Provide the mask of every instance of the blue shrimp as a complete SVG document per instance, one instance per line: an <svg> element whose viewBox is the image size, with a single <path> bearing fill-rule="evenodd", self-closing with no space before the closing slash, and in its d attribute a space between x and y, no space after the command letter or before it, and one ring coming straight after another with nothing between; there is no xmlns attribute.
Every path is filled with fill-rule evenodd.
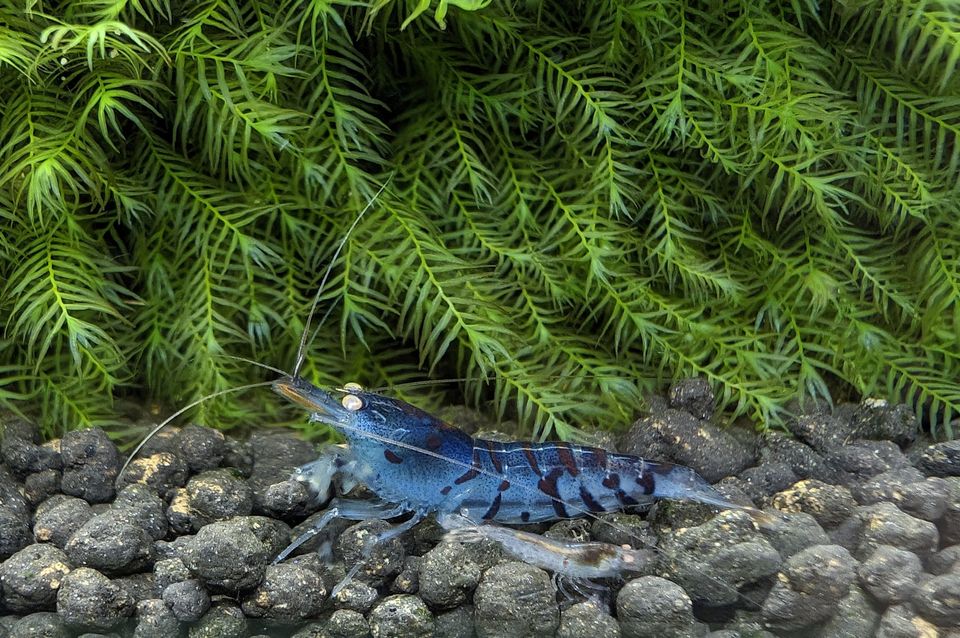
<svg viewBox="0 0 960 638"><path fill-rule="evenodd" d="M406 531L430 514L459 514L471 520L509 524L533 523L635 508L663 498L690 500L723 508L743 510L762 520L766 513L729 501L689 467L648 461L638 457L565 442L495 442L474 437L405 402L368 391L353 383L328 392L299 377L287 376L272 383L275 392L310 411L312 420L334 426L347 440L347 446L327 447L316 461L296 469L294 478L307 483L320 499L326 498L333 477L364 484L378 497L370 502L335 498L319 521L276 557L278 563L334 519L393 518L412 511L412 517L375 538L374 543Z"/></svg>

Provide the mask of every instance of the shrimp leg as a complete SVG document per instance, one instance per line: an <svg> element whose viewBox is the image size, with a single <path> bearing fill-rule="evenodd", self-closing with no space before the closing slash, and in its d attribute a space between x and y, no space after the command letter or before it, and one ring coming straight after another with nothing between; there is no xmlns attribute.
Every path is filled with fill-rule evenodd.
<svg viewBox="0 0 960 638"><path fill-rule="evenodd" d="M403 505L393 504L376 500L356 500L336 498L330 501L330 505L317 522L288 546L274 559L273 564L277 564L285 559L295 550L321 532L326 525L336 518L342 518L350 520L387 519L399 516L410 510ZM408 521L395 527L401 527L410 522ZM383 533L392 531L397 528L392 528Z"/></svg>
<svg viewBox="0 0 960 638"><path fill-rule="evenodd" d="M397 536L409 530L424 519L429 512L426 510L416 510L410 519L394 526L377 534L365 543L362 555L362 560L355 563L345 576L331 591L331 597L335 597L353 578L362 566L365 560L369 558L374 548L379 544Z"/></svg>

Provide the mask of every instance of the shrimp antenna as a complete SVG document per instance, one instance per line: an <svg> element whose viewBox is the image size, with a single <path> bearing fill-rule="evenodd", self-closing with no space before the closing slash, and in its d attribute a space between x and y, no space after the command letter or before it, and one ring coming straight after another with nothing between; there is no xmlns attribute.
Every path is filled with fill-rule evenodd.
<svg viewBox="0 0 960 638"><path fill-rule="evenodd" d="M393 176L392 172L380 188L368 202L353 221L338 245L331 259L314 296L301 337L293 370L291 375L294 379L298 377L306 358L306 349L310 332L311 323L323 291L334 266L351 234L360 222L389 184Z"/></svg>
<svg viewBox="0 0 960 638"><path fill-rule="evenodd" d="M123 476L130 464L149 441L172 421L191 409L213 398L258 387L262 387L272 385L272 381L267 382L262 382L226 389L202 397L192 402L174 413L155 427L135 448L130 454L121 468L115 481L115 485L119 486Z"/></svg>
<svg viewBox="0 0 960 638"><path fill-rule="evenodd" d="M268 370L282 376L287 376L286 372L278 368L244 357L235 355L221 354L222 357L241 362Z"/></svg>

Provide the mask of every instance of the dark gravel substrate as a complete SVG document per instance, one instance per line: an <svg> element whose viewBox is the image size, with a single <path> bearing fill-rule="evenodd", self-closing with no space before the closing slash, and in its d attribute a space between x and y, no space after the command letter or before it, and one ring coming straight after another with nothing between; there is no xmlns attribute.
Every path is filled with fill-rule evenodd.
<svg viewBox="0 0 960 638"><path fill-rule="evenodd" d="M60 440L39 444L33 427L15 418L0 419L0 636L238 637L255 635L308 637L477 636L647 637L824 636L960 636L960 444L917 441L917 422L907 408L874 400L798 417L790 423L791 435L774 432L762 438L744 429L717 429L710 421L714 401L706 384L692 380L680 383L623 437L618 451L692 466L733 500L784 513L784 522L762 530L742 511L721 512L693 503L661 503L644 514L617 514L529 528L552 537L657 546L656 562L624 582L609 582L601 601L558 595L549 573L506 557L496 544L440 542L442 532L432 520L375 549L351 583L332 597L330 592L363 550L368 537L387 525L381 521L334 524L332 542L273 566L270 560L315 518L311 494L289 477L294 467L315 458L311 446L286 434L259 434L244 443L194 425L157 437L115 488L122 457L101 430L72 432Z"/></svg>

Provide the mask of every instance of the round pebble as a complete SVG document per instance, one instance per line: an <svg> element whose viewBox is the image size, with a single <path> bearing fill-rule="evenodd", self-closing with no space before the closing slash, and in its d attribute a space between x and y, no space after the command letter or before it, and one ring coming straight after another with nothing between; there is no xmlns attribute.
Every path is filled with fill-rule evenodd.
<svg viewBox="0 0 960 638"><path fill-rule="evenodd" d="M874 505L861 508L858 513L858 517L862 524L861 534L857 554L860 558L866 558L880 545L887 545L914 552L922 557L936 551L939 543L939 534L936 526L932 523L915 518L903 512L892 503L884 502Z"/></svg>
<svg viewBox="0 0 960 638"><path fill-rule="evenodd" d="M831 485L815 479L807 479L799 482L774 496L772 500L772 506L781 511L790 513L803 512L810 514L824 527L832 527L838 525L852 514L858 505L853 496L847 488L842 486Z"/></svg>
<svg viewBox="0 0 960 638"><path fill-rule="evenodd" d="M175 617L182 622L193 622L199 620L207 611L210 607L211 602L210 597L200 581L196 579L187 580L173 583L164 588L161 596L164 603L168 606Z"/></svg>
<svg viewBox="0 0 960 638"><path fill-rule="evenodd" d="M857 585L852 584L848 593L839 603L835 612L832 617L818 628L817 635L821 638L849 638L873 636L880 619L880 613L875 609L869 596Z"/></svg>
<svg viewBox="0 0 960 638"><path fill-rule="evenodd" d="M59 614L51 612L38 612L25 616L18 620L10 627L9 634L11 638L70 638L73 634L68 628Z"/></svg>
<svg viewBox="0 0 960 638"><path fill-rule="evenodd" d="M406 554L402 539L396 536L385 541L377 541L376 536L392 527L388 522L377 520L359 522L346 529L335 541L335 554L348 565L363 563L356 577L374 586L382 586L403 569Z"/></svg>
<svg viewBox="0 0 960 638"><path fill-rule="evenodd" d="M171 491L186 484L189 476L189 469L185 461L179 456L170 452L160 452L147 456L141 456L130 462L121 480L123 485L137 483L144 484L165 501Z"/></svg>
<svg viewBox="0 0 960 638"><path fill-rule="evenodd" d="M921 617L906 603L889 607L882 615L876 634L876 638L936 638L940 636L938 628L931 622Z"/></svg>
<svg viewBox="0 0 960 638"><path fill-rule="evenodd" d="M930 578L918 586L912 599L913 605L922 616L939 625L955 627L960 626L960 573L949 573Z"/></svg>
<svg viewBox="0 0 960 638"><path fill-rule="evenodd" d="M134 613L135 607L133 599L120 587L96 570L80 566L65 576L57 595L57 612L67 625L76 629L96 631L106 631L112 629Z"/></svg>
<svg viewBox="0 0 960 638"><path fill-rule="evenodd" d="M164 503L147 486L140 484L133 484L127 486L120 491L112 505L112 509L122 512L123 517L127 519L132 523L141 527L155 540L163 539L167 534L169 529L164 511Z"/></svg>
<svg viewBox="0 0 960 638"><path fill-rule="evenodd" d="M559 625L559 612L556 602L554 587L548 574L540 569L522 562L505 562L492 567L485 572L474 594L476 632L480 637L493 638L517 636L553 636Z"/></svg>
<svg viewBox="0 0 960 638"><path fill-rule="evenodd" d="M917 467L927 475L941 477L953 477L960 476L960 439L951 441L933 444L924 450L917 463Z"/></svg>
<svg viewBox="0 0 960 638"><path fill-rule="evenodd" d="M762 608L763 619L770 625L788 631L795 631L825 620L835 612L839 603L847 594L856 574L857 561L851 557L846 549L833 545L823 545L807 548L787 560Z"/></svg>
<svg viewBox="0 0 960 638"><path fill-rule="evenodd" d="M0 560L6 559L30 544L32 540L29 525L29 519L11 508L0 506Z"/></svg>
<svg viewBox="0 0 960 638"><path fill-rule="evenodd" d="M476 638L476 629L474 619L474 613L475 609L469 605L463 605L452 610L437 615L435 621L435 634L436 638Z"/></svg>
<svg viewBox="0 0 960 638"><path fill-rule="evenodd" d="M488 563L478 551L484 544L463 545L455 542L442 542L423 556L419 568L419 596L432 607L439 609L450 609L465 603L480 581L484 569L492 565L495 560ZM450 565L456 565L457 569L451 569Z"/></svg>
<svg viewBox="0 0 960 638"><path fill-rule="evenodd" d="M735 602L740 598L739 590L746 585L757 582L776 573L781 563L781 557L768 540L758 532L750 516L742 511L730 510L721 513L708 522L698 526L671 530L665 534L660 545L660 573L682 586L693 600L712 606L727 605Z"/></svg>
<svg viewBox="0 0 960 638"><path fill-rule="evenodd" d="M687 636L694 624L693 608L690 598L680 586L668 580L654 576L646 576L628 582L618 593L616 603L617 614L623 638L669 638Z"/></svg>
<svg viewBox="0 0 960 638"><path fill-rule="evenodd" d="M261 537L248 519L257 517L239 517L227 521L213 523L204 527L186 542L180 558L193 575L209 585L231 592L256 586L263 578L270 558L275 555L274 548Z"/></svg>
<svg viewBox="0 0 960 638"><path fill-rule="evenodd" d="M191 478L184 488L173 489L170 505L166 510L166 517L174 531L181 534L194 533L204 526L214 522L227 520L235 516L245 516L251 514L253 503L252 491L247 483L229 469L207 471Z"/></svg>
<svg viewBox="0 0 960 638"><path fill-rule="evenodd" d="M411 638L432 636L434 627L434 619L426 605L418 597L403 594L389 596L380 601L370 612L368 618L370 632L373 638Z"/></svg>
<svg viewBox="0 0 960 638"><path fill-rule="evenodd" d="M318 615L327 595L323 581L317 573L301 565L295 564L268 565L263 581L243 600L242 608L247 617L267 618L287 624L292 624Z"/></svg>
<svg viewBox="0 0 960 638"><path fill-rule="evenodd" d="M61 487L64 494L80 497L90 503L108 502L115 494L114 483L120 469L120 457L114 444L100 428L93 428L68 432L61 441L61 452L63 464Z"/></svg>
<svg viewBox="0 0 960 638"><path fill-rule="evenodd" d="M201 619L189 628L189 638L246 638L251 635L248 629L248 621L239 607L232 603L222 601L213 605Z"/></svg>
<svg viewBox="0 0 960 638"><path fill-rule="evenodd" d="M727 432L684 411L668 408L636 421L624 438L623 445L624 452L642 457L677 463L692 468L709 482L713 483L727 476L735 475L753 463L754 459L748 448Z"/></svg>
<svg viewBox="0 0 960 638"><path fill-rule="evenodd" d="M198 473L217 468L222 462L226 452L225 437L220 431L210 428L189 424L177 433L174 439L174 444L180 455L184 460L192 473Z"/></svg>
<svg viewBox="0 0 960 638"><path fill-rule="evenodd" d="M873 554L859 566L858 575L862 586L878 601L885 604L904 602L910 599L919 581L922 569L921 561L917 555L908 551L885 545L877 546Z"/></svg>
<svg viewBox="0 0 960 638"><path fill-rule="evenodd" d="M162 599L148 599L137 602L136 613L136 626L133 634L134 638L164 638L180 635L180 622Z"/></svg>
<svg viewBox="0 0 960 638"><path fill-rule="evenodd" d="M61 549L65 548L68 541L93 515L90 505L82 499L65 495L55 495L41 503L37 508L34 519L33 535L37 542L43 542L50 543Z"/></svg>
<svg viewBox="0 0 960 638"><path fill-rule="evenodd" d="M30 504L34 506L55 495L61 493L61 474L60 470L49 469L29 474L24 481L24 493Z"/></svg>
<svg viewBox="0 0 960 638"><path fill-rule="evenodd" d="M377 590L368 584L361 581L352 580L345 585L343 585L333 598L334 607L338 609L350 609L362 613L368 612L379 598L379 594Z"/></svg>
<svg viewBox="0 0 960 638"><path fill-rule="evenodd" d="M621 634L619 624L609 613L596 602L590 601L570 606L561 612L559 627L556 634L556 638L596 638L600 637L619 638Z"/></svg>
<svg viewBox="0 0 960 638"><path fill-rule="evenodd" d="M118 507L92 517L77 530L66 544L65 551L74 565L91 567L110 574L129 573L143 568L153 558L153 540L145 528L137 523L139 512L123 507Z"/></svg>
<svg viewBox="0 0 960 638"><path fill-rule="evenodd" d="M349 609L340 609L334 611L321 629L321 635L331 638L355 638L369 635L369 626L367 621L363 614Z"/></svg>
<svg viewBox="0 0 960 638"><path fill-rule="evenodd" d="M0 599L8 610L17 613L52 610L56 607L57 594L65 576L72 570L66 554L54 546L46 544L33 544L19 551L0 565L0 583L3 595Z"/></svg>

